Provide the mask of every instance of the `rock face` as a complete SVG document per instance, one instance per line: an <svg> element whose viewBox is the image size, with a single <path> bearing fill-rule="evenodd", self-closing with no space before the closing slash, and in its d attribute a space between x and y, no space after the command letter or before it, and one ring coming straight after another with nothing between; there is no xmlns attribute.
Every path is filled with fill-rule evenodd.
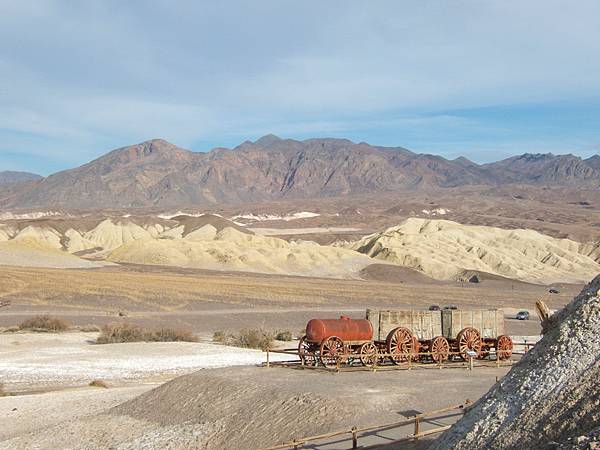
<svg viewBox="0 0 600 450"><path fill-rule="evenodd" d="M254 142L245 142L233 150L218 148L206 153L194 153L159 139L115 150L81 167L57 173L17 191L0 195L0 207L58 207L81 208L170 206L269 201L286 198L312 198L385 192L394 192L431 187L442 188L479 184L492 185L510 183L524 183L580 186L594 189L600 186L600 171L596 159L582 160L575 156L525 155L491 164L478 165L464 158L448 160L438 156L414 153L403 148L378 147L342 139L311 139L299 141L268 135Z"/></svg>
<svg viewBox="0 0 600 450"><path fill-rule="evenodd" d="M571 155L533 154L524 154L493 163L483 165L482 168L491 172L499 183L516 183L546 185L570 185L575 186L598 187L599 183L598 160L594 157L584 160L578 157Z"/></svg>
<svg viewBox="0 0 600 450"><path fill-rule="evenodd" d="M431 448L432 450L453 449L477 450L482 449L531 449L558 448L555 443L574 442L594 438L600 416L600 391L598 387L600 372L600 300L598 293L600 286L599 275L567 306L556 315L551 317L545 327L546 333L541 341L498 383L458 422L440 437ZM589 434L588 438L576 438ZM560 448L574 448L569 445Z"/></svg>
<svg viewBox="0 0 600 450"><path fill-rule="evenodd" d="M0 186L3 186L12 184L25 182L38 180L42 178L40 175L35 174L26 172L8 171L0 171Z"/></svg>

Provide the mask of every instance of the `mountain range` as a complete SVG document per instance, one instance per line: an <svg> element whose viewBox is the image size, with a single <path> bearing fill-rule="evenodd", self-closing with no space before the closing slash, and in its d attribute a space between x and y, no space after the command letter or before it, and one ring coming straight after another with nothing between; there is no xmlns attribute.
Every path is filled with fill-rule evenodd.
<svg viewBox="0 0 600 450"><path fill-rule="evenodd" d="M4 172L0 172L0 206L8 208L57 207L80 208L100 208L205 205L269 201L282 199L313 198L406 191L430 188L445 188L469 185L486 185L527 184L539 186L570 186L591 189L600 189L600 156L583 159L574 155L526 154L487 164L477 164L463 157L452 160L429 154L418 154L401 147L382 147L340 139L311 139L300 141L267 135L254 142L247 141L233 149L217 148L205 153L194 152L180 148L164 140L157 139L114 150L95 160L76 168L59 172L44 178L27 173L21 176L5 175L5 179L21 181L2 186Z"/></svg>
<svg viewBox="0 0 600 450"><path fill-rule="evenodd" d="M0 171L0 186L4 186L13 184L32 181L41 179L43 177L39 175L31 173L26 172L10 171Z"/></svg>

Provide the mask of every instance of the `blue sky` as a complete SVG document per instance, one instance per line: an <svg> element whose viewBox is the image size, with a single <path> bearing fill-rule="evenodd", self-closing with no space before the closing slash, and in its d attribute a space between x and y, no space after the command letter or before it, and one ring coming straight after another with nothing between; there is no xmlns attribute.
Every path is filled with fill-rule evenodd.
<svg viewBox="0 0 600 450"><path fill-rule="evenodd" d="M451 158L463 155L481 163L525 152L573 153L584 157L600 152L600 1L478 1L286 1L105 1L89 2L0 0L0 170L27 170L47 174L84 163L112 149L160 136L184 148L203 152L215 146L229 146L270 133L298 139L330 136L439 154Z"/></svg>

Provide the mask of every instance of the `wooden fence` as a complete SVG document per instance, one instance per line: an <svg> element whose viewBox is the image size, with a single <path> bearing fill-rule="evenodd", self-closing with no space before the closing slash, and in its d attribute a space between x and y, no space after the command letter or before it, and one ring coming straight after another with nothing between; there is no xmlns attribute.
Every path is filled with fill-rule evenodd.
<svg viewBox="0 0 600 450"><path fill-rule="evenodd" d="M462 404L448 407L424 413L421 413L401 421L360 428L354 427L323 434L306 437L282 444L261 449L266 450L292 449L296 450L307 444L335 437L347 435L348 439L352 438L352 449L358 449L360 436L370 432L387 430L410 425L414 425L414 432L409 435L393 441L388 440L384 443L360 448L365 449L372 449L413 440L417 440L422 437L442 432L450 428L450 425L438 427L424 431L421 430L421 425L424 419L433 419L446 413L454 411L459 411L464 414L472 404L468 399Z"/></svg>

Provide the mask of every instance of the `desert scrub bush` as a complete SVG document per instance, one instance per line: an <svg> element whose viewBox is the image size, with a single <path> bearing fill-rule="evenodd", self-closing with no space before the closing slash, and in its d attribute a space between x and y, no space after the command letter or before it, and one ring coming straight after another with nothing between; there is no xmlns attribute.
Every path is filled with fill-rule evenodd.
<svg viewBox="0 0 600 450"><path fill-rule="evenodd" d="M93 324L88 324L80 327L78 327L79 331L84 332L100 332L101 330L102 329L98 326Z"/></svg>
<svg viewBox="0 0 600 450"><path fill-rule="evenodd" d="M232 344L239 347L266 350L272 347L274 339L273 334L261 329L246 329L240 331L240 334L232 337Z"/></svg>
<svg viewBox="0 0 600 450"><path fill-rule="evenodd" d="M293 338L292 333L291 331L287 330L283 331L278 331L275 337L276 340L281 341L292 341Z"/></svg>
<svg viewBox="0 0 600 450"><path fill-rule="evenodd" d="M150 337L149 341L164 342L173 342L177 341L186 342L197 342L198 338L189 331L188 330L168 328L162 328L158 330L150 332Z"/></svg>
<svg viewBox="0 0 600 450"><path fill-rule="evenodd" d="M0 383L0 397L8 396L9 395L6 391L3 383Z"/></svg>
<svg viewBox="0 0 600 450"><path fill-rule="evenodd" d="M95 342L98 344L119 343L132 342L172 342L176 341L197 342L198 338L190 332L186 330L168 328L164 328L157 330L152 330L128 323L112 323L102 327L100 334Z"/></svg>
<svg viewBox="0 0 600 450"><path fill-rule="evenodd" d="M213 339L212 337L213 342L215 342L223 344L227 344L229 340L229 336L223 331L222 330L218 330L213 333Z"/></svg>
<svg viewBox="0 0 600 450"><path fill-rule="evenodd" d="M108 388L108 384L105 381L97 379L90 382L89 385L91 387Z"/></svg>
<svg viewBox="0 0 600 450"><path fill-rule="evenodd" d="M47 315L39 315L32 318L26 320L19 325L19 330L41 331L56 332L60 332L68 330L70 326L67 322L59 318L54 317Z"/></svg>

